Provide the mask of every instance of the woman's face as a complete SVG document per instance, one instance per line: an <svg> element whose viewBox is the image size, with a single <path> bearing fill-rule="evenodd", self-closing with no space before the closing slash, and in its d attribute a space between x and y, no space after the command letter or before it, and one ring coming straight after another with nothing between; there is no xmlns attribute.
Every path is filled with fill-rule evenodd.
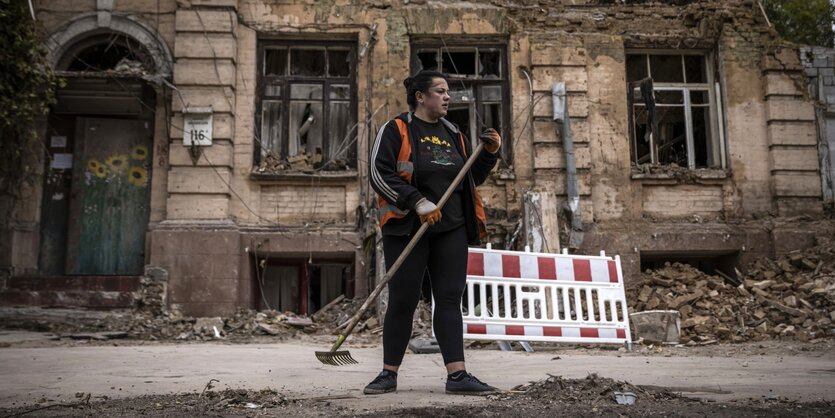
<svg viewBox="0 0 835 418"><path fill-rule="evenodd" d="M417 95L418 101L418 107L423 107L428 116L435 118L440 118L446 116L448 109L449 99L450 101L448 82L442 78L434 78L432 83L427 92L421 92Z"/></svg>

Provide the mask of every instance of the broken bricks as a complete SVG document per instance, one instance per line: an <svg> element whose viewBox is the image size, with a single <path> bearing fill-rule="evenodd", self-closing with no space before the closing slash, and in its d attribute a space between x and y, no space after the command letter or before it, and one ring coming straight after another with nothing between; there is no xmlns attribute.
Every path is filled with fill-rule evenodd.
<svg viewBox="0 0 835 418"><path fill-rule="evenodd" d="M738 342L774 338L788 338L802 341L835 336L832 325L835 321L835 246L830 240L820 240L817 246L801 251L792 252L776 260L761 258L750 264L747 275L742 275L736 280L706 274L689 265L673 263L656 270L647 270L636 282L628 283L627 296L630 312L671 309L677 310L681 314L682 342L693 340L699 344L713 340Z"/></svg>

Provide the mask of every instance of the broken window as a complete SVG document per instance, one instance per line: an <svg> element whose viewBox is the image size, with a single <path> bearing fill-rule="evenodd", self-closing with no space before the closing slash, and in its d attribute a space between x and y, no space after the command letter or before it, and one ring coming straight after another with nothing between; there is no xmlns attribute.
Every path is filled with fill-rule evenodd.
<svg viewBox="0 0 835 418"><path fill-rule="evenodd" d="M271 309L281 312L288 311L303 315L315 313L330 302L346 293L347 285L351 272L351 263L309 263L305 260L260 259L256 266L257 270L255 280L259 281L256 288L262 293L256 305L260 310Z"/></svg>
<svg viewBox="0 0 835 418"><path fill-rule="evenodd" d="M352 43L328 42L323 43L263 41L259 50L260 69L259 74L259 108L256 115L259 137L256 142L256 162L261 168L306 170L321 169L332 170L356 167L356 97L354 84L355 64L355 49Z"/></svg>
<svg viewBox="0 0 835 418"><path fill-rule="evenodd" d="M480 131L490 127L494 128L501 134L504 141L500 156L506 165L510 165L512 156L508 125L509 112L508 87L504 58L507 50L504 45L462 45L449 42L436 43L429 41L412 44L411 68L413 73L423 69L440 71L449 77L450 102L446 119L457 124L476 147Z"/></svg>
<svg viewBox="0 0 835 418"><path fill-rule="evenodd" d="M641 54L627 54L626 72L629 89L630 115L630 132L632 139L632 157L635 164L675 165L692 169L696 168L725 167L723 145L719 137L721 127L719 123L716 102L717 87L713 85L708 56L701 54Z"/></svg>
<svg viewBox="0 0 835 418"><path fill-rule="evenodd" d="M155 65L152 57L143 45L130 37L123 34L111 33L106 33L89 37L73 45L56 65L56 69L68 71L83 72L111 71L116 73L139 74L153 71Z"/></svg>

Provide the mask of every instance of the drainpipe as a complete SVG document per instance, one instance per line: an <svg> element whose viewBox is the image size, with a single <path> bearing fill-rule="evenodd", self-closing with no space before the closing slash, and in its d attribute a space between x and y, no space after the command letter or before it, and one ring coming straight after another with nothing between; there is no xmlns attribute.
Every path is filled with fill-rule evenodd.
<svg viewBox="0 0 835 418"><path fill-rule="evenodd" d="M569 247L574 249L579 248L583 240L583 231L580 213L580 202L578 190L576 164L570 127L570 121L565 82L555 82L552 86L553 119L557 125L556 129L560 129L560 136L562 140L566 162L567 184L567 200L565 209L569 215L571 227L569 235Z"/></svg>

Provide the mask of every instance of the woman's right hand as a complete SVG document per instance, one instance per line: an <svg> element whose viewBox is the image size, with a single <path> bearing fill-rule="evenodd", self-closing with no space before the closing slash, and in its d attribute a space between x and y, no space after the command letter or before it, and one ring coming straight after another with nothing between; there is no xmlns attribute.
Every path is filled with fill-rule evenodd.
<svg viewBox="0 0 835 418"><path fill-rule="evenodd" d="M421 198L417 203L415 207L415 210L419 217L421 223L427 222L431 225L433 225L441 219L442 215L440 209L433 203L425 198Z"/></svg>

